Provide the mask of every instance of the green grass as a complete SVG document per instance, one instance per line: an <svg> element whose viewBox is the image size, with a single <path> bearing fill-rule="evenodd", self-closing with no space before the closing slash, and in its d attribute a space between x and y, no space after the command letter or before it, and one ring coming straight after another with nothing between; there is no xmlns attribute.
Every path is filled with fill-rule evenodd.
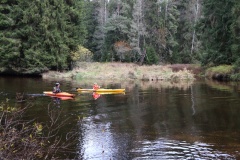
<svg viewBox="0 0 240 160"><path fill-rule="evenodd" d="M221 66L212 67L207 69L205 73L205 75L206 77L211 79L215 77L218 77L218 75L222 75L222 77L229 77L233 74L234 70L234 67L231 65L219 65Z"/></svg>
<svg viewBox="0 0 240 160"><path fill-rule="evenodd" d="M233 71L233 66L229 65L219 65L221 66L212 67L208 69L207 68L207 72L217 73L224 74L231 74Z"/></svg>

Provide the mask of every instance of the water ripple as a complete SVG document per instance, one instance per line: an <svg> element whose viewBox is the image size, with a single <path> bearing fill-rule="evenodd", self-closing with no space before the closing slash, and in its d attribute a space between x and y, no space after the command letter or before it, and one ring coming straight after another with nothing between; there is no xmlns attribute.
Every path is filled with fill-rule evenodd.
<svg viewBox="0 0 240 160"><path fill-rule="evenodd" d="M210 144L196 142L192 144L184 141L183 142L174 140L170 140L162 138L159 139L153 142L149 141L142 141L138 142L140 146L134 149L132 149L131 153L133 154L134 160L153 159L168 159L166 160L173 159L203 159L207 160L214 159L229 159L227 160L235 159L235 157L217 150L211 149L212 145L208 145Z"/></svg>

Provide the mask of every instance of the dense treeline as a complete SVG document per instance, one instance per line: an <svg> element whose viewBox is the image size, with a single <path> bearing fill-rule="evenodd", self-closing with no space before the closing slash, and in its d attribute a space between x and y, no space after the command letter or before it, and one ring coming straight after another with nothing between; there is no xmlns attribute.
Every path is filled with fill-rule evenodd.
<svg viewBox="0 0 240 160"><path fill-rule="evenodd" d="M84 24L84 11L83 2L79 1L65 0L10 0L1 0L0 9L0 53L1 59L0 63L1 71L28 74L37 74L50 69L60 70L69 68L69 65L71 61L70 53L77 48L78 44L83 44L86 34L86 30Z"/></svg>
<svg viewBox="0 0 240 160"><path fill-rule="evenodd" d="M240 36L240 1L234 0L223 0L219 1L215 0L204 0L202 4L203 6L203 18L199 20L199 35L202 41L202 49L200 53L200 59L202 63L206 64L210 63L217 64L230 64L234 63L238 66L240 66Z"/></svg>
<svg viewBox="0 0 240 160"><path fill-rule="evenodd" d="M235 0L150 0L146 1L142 0L45 0L42 1L38 0L33 1L27 0L1 0L0 7L0 54L1 58L0 65L1 72L9 72L29 74L37 74L49 70L62 70L71 69L75 61L79 60L84 61L84 56L89 62L89 54L92 60L106 62L110 61L133 62L148 64L175 63L200 63L206 65L231 64L240 65L240 2Z"/></svg>

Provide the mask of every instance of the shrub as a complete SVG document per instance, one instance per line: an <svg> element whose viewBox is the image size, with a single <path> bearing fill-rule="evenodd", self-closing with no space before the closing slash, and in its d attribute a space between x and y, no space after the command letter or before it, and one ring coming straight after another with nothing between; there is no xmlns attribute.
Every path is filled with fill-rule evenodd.
<svg viewBox="0 0 240 160"><path fill-rule="evenodd" d="M71 57L74 62L78 61L82 61L91 62L93 57L93 53L91 51L84 47L80 45L78 46L78 50L74 52L71 53Z"/></svg>
<svg viewBox="0 0 240 160"><path fill-rule="evenodd" d="M59 129L63 126L66 121L59 122L59 114L54 114L48 107L48 114L50 119L49 124L40 123L33 120L23 120L24 115L25 111L29 108L28 106L22 109L16 108L9 106L8 100L0 105L0 150L0 157L4 159L52 159L57 158L57 155L67 152L69 146L71 145L73 136L70 136L70 139L68 139L67 143L62 142L61 138L57 136Z"/></svg>

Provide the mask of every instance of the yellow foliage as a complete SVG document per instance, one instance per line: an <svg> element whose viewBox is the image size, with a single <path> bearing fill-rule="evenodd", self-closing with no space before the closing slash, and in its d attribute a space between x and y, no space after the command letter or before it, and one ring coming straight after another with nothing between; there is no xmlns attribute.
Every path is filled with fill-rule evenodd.
<svg viewBox="0 0 240 160"><path fill-rule="evenodd" d="M74 62L79 61L85 61L90 62L92 60L93 54L91 51L84 47L80 45L79 44L78 49L76 52L73 52L71 53L71 57Z"/></svg>

